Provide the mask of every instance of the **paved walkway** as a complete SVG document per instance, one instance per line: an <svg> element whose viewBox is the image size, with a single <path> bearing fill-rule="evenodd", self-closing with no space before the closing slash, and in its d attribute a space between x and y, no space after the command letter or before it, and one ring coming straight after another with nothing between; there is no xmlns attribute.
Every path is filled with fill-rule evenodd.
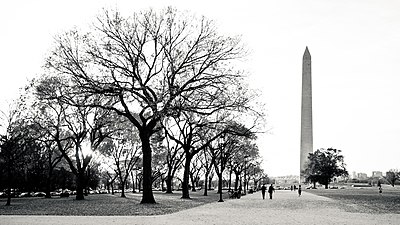
<svg viewBox="0 0 400 225"><path fill-rule="evenodd" d="M165 224L183 225L198 224L204 224L209 225L214 224L241 225L245 224L258 225L278 224L303 225L321 224L326 225L342 225L346 224L353 225L367 225L376 224L382 225L391 224L396 225L400 223L400 214L376 214L356 213L348 212L344 208L350 209L358 206L344 206L340 202L308 193L304 191L302 196L298 197L295 192L287 191L277 191L272 200L268 199L262 200L260 192L245 196L241 199L226 201L222 203L217 202L190 209L167 215L155 216L92 216L88 217L84 216L0 216L0 224L12 225L16 224L20 225L24 224L35 225L72 225L134 225L144 224L149 225L154 224L158 225Z"/></svg>

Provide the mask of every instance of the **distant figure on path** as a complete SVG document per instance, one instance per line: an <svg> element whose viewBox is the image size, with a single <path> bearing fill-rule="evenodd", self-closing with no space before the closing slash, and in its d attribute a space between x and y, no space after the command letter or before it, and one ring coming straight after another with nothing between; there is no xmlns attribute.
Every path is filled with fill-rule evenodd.
<svg viewBox="0 0 400 225"><path fill-rule="evenodd" d="M265 199L265 197L266 187L264 183L261 188L262 196L263 199Z"/></svg>
<svg viewBox="0 0 400 225"><path fill-rule="evenodd" d="M273 185L272 183L268 189L270 199L272 199L272 195L275 190L273 186Z"/></svg>
<svg viewBox="0 0 400 225"><path fill-rule="evenodd" d="M298 190L299 198L301 195L302 190L301 189L301 185L299 185Z"/></svg>
<svg viewBox="0 0 400 225"><path fill-rule="evenodd" d="M293 185L291 185L291 191L293 191Z"/></svg>
<svg viewBox="0 0 400 225"><path fill-rule="evenodd" d="M383 187L379 186L379 193L381 196L382 192L382 188Z"/></svg>

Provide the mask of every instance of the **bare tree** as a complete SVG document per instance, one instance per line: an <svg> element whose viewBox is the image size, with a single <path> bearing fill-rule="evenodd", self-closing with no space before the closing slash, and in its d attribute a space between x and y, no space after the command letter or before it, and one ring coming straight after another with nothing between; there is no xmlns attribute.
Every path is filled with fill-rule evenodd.
<svg viewBox="0 0 400 225"><path fill-rule="evenodd" d="M260 161L256 161L251 164L250 165L250 175L252 176L254 185L254 190L257 190L260 185L259 181L264 177L267 176L264 172L265 171L261 168L261 164Z"/></svg>
<svg viewBox="0 0 400 225"><path fill-rule="evenodd" d="M251 138L244 138L237 146L237 151L231 156L230 163L230 168L233 172L235 175L235 186L234 190L236 191L240 182L239 183L239 178L241 177L245 179L246 184L244 185L248 184L248 178L250 174L249 168L251 167L251 164L256 162L259 158L259 151L257 145L252 142L252 139L256 138L254 136ZM243 174L246 170L247 174Z"/></svg>
<svg viewBox="0 0 400 225"><path fill-rule="evenodd" d="M107 109L127 118L138 130L142 144L143 156L143 189L142 203L155 203L152 191L151 152L150 139L157 130L160 122L164 117L177 114L180 110L200 111L204 113L210 113L221 108L221 104L216 97L222 95L228 86L237 82L240 73L234 71L229 63L235 59L243 56L243 51L238 38L224 37L218 34L212 22L204 18L197 18L180 13L173 9L168 8L158 13L151 10L141 13L135 13L129 18L124 18L118 12L112 13L106 12L100 16L92 31L87 33L82 33L75 30L60 36L57 40L57 46L47 60L47 67L59 75L71 77L80 90L75 93L89 97L99 95L108 97L107 103L82 103L82 105ZM233 97L225 106L235 101L241 101L240 97ZM194 97L197 101L197 108L192 108L191 103ZM197 96L203 96L200 101Z"/></svg>
<svg viewBox="0 0 400 225"><path fill-rule="evenodd" d="M246 139L250 138L254 138L254 134L247 128L240 124L233 122L232 121L225 133L213 142L209 143L210 152L215 159L214 162L214 169L219 178L218 187L218 191L220 194L220 202L223 202L222 195L222 176L229 163L234 156L239 153L243 153L245 149L241 148Z"/></svg>
<svg viewBox="0 0 400 225"><path fill-rule="evenodd" d="M215 158L213 157L212 156L209 150L209 148L204 148L202 154L203 152L203 156L202 156L204 160L201 161L203 169L204 169L204 194L202 195L207 196L208 194L208 189L209 181L210 174L212 171L213 166L214 164ZM211 184L211 181L210 182Z"/></svg>
<svg viewBox="0 0 400 225"><path fill-rule="evenodd" d="M166 181L166 187L167 185L166 193L172 193L173 177L174 179L175 174L182 165L184 158L185 155L183 151L182 152L182 147L174 142L171 142L170 138L168 138L167 131L164 132L165 135L166 147L167 152L166 157L167 172Z"/></svg>
<svg viewBox="0 0 400 225"><path fill-rule="evenodd" d="M208 120L207 117L196 114L192 112L181 112L180 117L176 117L170 120L175 126L171 126L167 133L169 138L170 138L183 148L185 156L184 169L182 188L182 198L190 198L189 193L189 185L191 162L194 157L200 152L209 146L210 143L225 133L227 129L218 129L223 126L216 126L224 120L218 118L213 122ZM174 135L174 132L178 132L180 135Z"/></svg>
<svg viewBox="0 0 400 225"><path fill-rule="evenodd" d="M106 181L107 192L110 193L110 186L111 188L111 194L114 195L114 183L115 181L118 177L118 175L114 173L110 173L112 172L105 170L107 171L103 171L102 176L102 177L107 180Z"/></svg>
<svg viewBox="0 0 400 225"><path fill-rule="evenodd" d="M224 136L216 140L213 144L209 144L210 151L214 158L215 158L214 163L214 169L216 173L218 176L218 193L220 193L220 197L219 202L223 202L222 195L222 175L226 167L230 157L232 156L232 152L235 148L236 140L232 139L228 139L224 134ZM233 136L229 136L227 137L231 137Z"/></svg>
<svg viewBox="0 0 400 225"><path fill-rule="evenodd" d="M47 178L46 198L50 198L51 186L51 182L54 169L61 161L64 156L60 153L69 151L73 146L72 142L65 131L65 124L63 111L64 109L62 104L58 104L54 99L50 99L44 96L48 94L47 91L43 92L39 91L34 93L35 97L35 102L32 106L31 112L32 121L35 125L37 127L36 132L40 132L41 134L38 138L44 145L47 162L48 165Z"/></svg>
<svg viewBox="0 0 400 225"><path fill-rule="evenodd" d="M20 102L10 106L8 111L6 112L1 111L0 117L1 121L0 127L1 131L0 138L0 163L2 171L0 172L6 176L6 186L1 188L6 188L7 197L6 206L9 206L11 203L11 192L14 185L15 187L15 177L18 171L23 165L25 160L26 152L26 144L29 140L28 130L25 129L26 125L26 119L22 112L24 108L24 104L20 104Z"/></svg>
<svg viewBox="0 0 400 225"><path fill-rule="evenodd" d="M68 164L72 172L76 175L77 189L76 199L80 200L84 199L83 191L85 187L86 180L85 176L87 168L92 158L92 154L113 131L107 127L111 124L113 118L111 112L98 108L90 108L79 105L90 100L73 94L75 89L69 85L69 80L61 78L43 76L43 79L38 82L36 88L36 93L41 101L46 101L50 111L55 114L54 134L54 139L57 143L58 149ZM92 98L91 101L96 102L102 101L98 98ZM63 140L68 140L68 143L63 143Z"/></svg>
<svg viewBox="0 0 400 225"><path fill-rule="evenodd" d="M200 154L197 154L194 159L194 160L191 161L191 167L189 173L192 186L192 191L195 192L198 185L198 183L200 179L200 175L203 169L203 164L201 163L203 159Z"/></svg>

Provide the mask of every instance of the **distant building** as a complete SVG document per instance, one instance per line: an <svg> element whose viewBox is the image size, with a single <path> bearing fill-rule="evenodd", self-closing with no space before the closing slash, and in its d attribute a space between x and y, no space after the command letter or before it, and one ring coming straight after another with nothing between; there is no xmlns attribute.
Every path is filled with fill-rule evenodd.
<svg viewBox="0 0 400 225"><path fill-rule="evenodd" d="M357 176L357 178L363 180L363 179L367 179L368 177L366 173L358 173Z"/></svg>
<svg viewBox="0 0 400 225"><path fill-rule="evenodd" d="M354 170L352 173L351 179L357 179L357 174Z"/></svg>
<svg viewBox="0 0 400 225"><path fill-rule="evenodd" d="M293 184L297 184L299 179L299 176L293 175L286 175L288 176L284 176L272 177L272 179L276 181L275 182L276 185L289 186Z"/></svg>
<svg viewBox="0 0 400 225"><path fill-rule="evenodd" d="M378 178L383 177L383 173L380 171L373 171L372 174L372 178Z"/></svg>

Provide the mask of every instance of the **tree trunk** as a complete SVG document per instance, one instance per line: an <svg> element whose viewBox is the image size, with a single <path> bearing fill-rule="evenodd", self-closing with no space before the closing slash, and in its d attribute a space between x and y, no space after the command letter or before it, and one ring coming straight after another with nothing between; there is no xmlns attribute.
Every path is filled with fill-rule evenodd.
<svg viewBox="0 0 400 225"><path fill-rule="evenodd" d="M189 193L189 179L190 167L191 157L187 154L186 156L184 169L184 173L182 185L182 198L187 199L189 199L190 198Z"/></svg>
<svg viewBox="0 0 400 225"><path fill-rule="evenodd" d="M211 190L212 182L212 177L207 178L209 179L208 189Z"/></svg>
<svg viewBox="0 0 400 225"><path fill-rule="evenodd" d="M239 174L237 173L235 173L235 186L234 190L237 191L238 189L239 178Z"/></svg>
<svg viewBox="0 0 400 225"><path fill-rule="evenodd" d="M204 194L202 195L207 196L208 196L207 189L208 179L208 175L210 174L206 173L205 172L204 186Z"/></svg>
<svg viewBox="0 0 400 225"><path fill-rule="evenodd" d="M84 200L84 195L85 181L84 172L79 171L77 175L76 176L77 189L76 200Z"/></svg>
<svg viewBox="0 0 400 225"><path fill-rule="evenodd" d="M167 185L166 189L167 187L166 193L172 193L172 181L173 177L171 175L167 175L166 180L166 187Z"/></svg>
<svg viewBox="0 0 400 225"><path fill-rule="evenodd" d="M218 192L220 195L220 197L219 202L223 202L222 195L222 170L221 173L218 174L219 181L218 182Z"/></svg>
<svg viewBox="0 0 400 225"><path fill-rule="evenodd" d="M123 183L121 180L121 196L119 197L126 198L125 191L125 182L126 184L125 180Z"/></svg>
<svg viewBox="0 0 400 225"><path fill-rule="evenodd" d="M91 176L90 174L90 170L91 169L87 168L87 174L85 178L85 184L84 182L85 186L85 196L88 196L89 192L89 185L88 187L90 176Z"/></svg>
<svg viewBox="0 0 400 225"><path fill-rule="evenodd" d="M232 170L230 170L229 175L229 184L228 182L229 191L231 191L231 184L232 174Z"/></svg>
<svg viewBox="0 0 400 225"><path fill-rule="evenodd" d="M46 180L46 185L45 198L51 198L51 193L50 195L51 189L51 181L53 168L51 166L51 164L48 172L48 176Z"/></svg>
<svg viewBox="0 0 400 225"><path fill-rule="evenodd" d="M152 186L152 170L151 165L152 155L150 143L150 136L147 131L142 131L139 133L142 144L143 162L143 192L142 197L141 204L146 203L150 203L152 204L157 203L156 202L153 195Z"/></svg>
<svg viewBox="0 0 400 225"><path fill-rule="evenodd" d="M136 193L135 185L135 181L133 179L132 181L132 193Z"/></svg>
<svg viewBox="0 0 400 225"><path fill-rule="evenodd" d="M192 185L191 190L192 192L196 192L196 187L195 189L196 184L195 186L195 180L193 174L190 174L190 180Z"/></svg>
<svg viewBox="0 0 400 225"><path fill-rule="evenodd" d="M6 206L10 206L11 202L11 184L9 184L9 187L7 189L7 201L5 205Z"/></svg>
<svg viewBox="0 0 400 225"><path fill-rule="evenodd" d="M7 180L8 184L7 191L7 201L5 205L6 206L10 206L11 202L11 185L13 184L12 179L13 179L12 174L12 163L8 162L7 167L7 174L8 178Z"/></svg>
<svg viewBox="0 0 400 225"><path fill-rule="evenodd" d="M162 192L165 190L164 181L165 183L165 179L162 175L161 177L161 190Z"/></svg>
<svg viewBox="0 0 400 225"><path fill-rule="evenodd" d="M328 184L325 184L325 189L328 189Z"/></svg>

